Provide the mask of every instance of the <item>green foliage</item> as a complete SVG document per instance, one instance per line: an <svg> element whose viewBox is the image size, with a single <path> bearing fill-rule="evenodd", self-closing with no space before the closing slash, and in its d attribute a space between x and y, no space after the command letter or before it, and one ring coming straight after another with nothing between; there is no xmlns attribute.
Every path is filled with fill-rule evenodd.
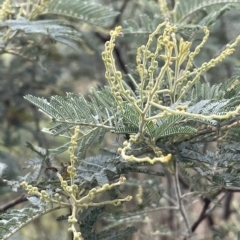
<svg viewBox="0 0 240 240"><path fill-rule="evenodd" d="M45 36L47 36L53 41L60 42L69 46L76 50L80 49L79 48L77 44L81 39L81 34L77 31L73 29L69 26L66 26L66 23L62 21L56 20L44 20L30 21L24 18L20 18L22 19L14 20L7 20L2 23L1 23L0 27L5 28L11 29L11 31L20 31L26 34L32 35L33 34L37 34ZM26 52L26 49L22 51Z"/></svg>
<svg viewBox="0 0 240 240"><path fill-rule="evenodd" d="M44 70L47 65L48 54L57 41L75 50L74 54L96 49L96 56L102 50L96 43L97 38L106 43L102 56L106 71L105 76L109 86L93 87L88 95L68 92L64 94L38 94L28 91L24 98L50 118L50 128L44 127L43 132L53 137L61 137L61 142L54 148L52 144L46 144L47 151L28 142L28 146L39 158L28 159L24 166L27 172L15 182L8 181L4 176L6 165L0 162L0 174L1 180L14 188L14 183L28 191L28 206L0 214L0 238L5 240L34 219L53 211L64 208L69 208L71 213L59 216L57 220L67 224L73 239L128 239L135 233L137 223L152 229L149 233L143 231L144 239L151 239L155 236L167 235L173 238L195 239L194 231L204 218L210 217L227 193L240 191L239 162L240 147L238 143L240 139L239 115L240 107L240 88L239 75L230 74L223 83L210 84L207 73L214 78L214 69L236 50L240 37L234 39L227 39L228 45L223 48L216 44L207 27L211 27L233 9L239 9L239 0L188 0L170 1L119 1L111 5L115 10L110 9L107 2L95 1L63 1L49 0L37 2L28 1L20 6L5 0L0 11L1 53L9 53L27 61L34 62ZM193 221L192 206L197 199L203 201L203 211L199 213L199 218ZM166 211L156 223L149 218L151 212ZM212 46L221 51L217 55L211 55L212 59L205 58ZM105 141L112 137L117 138L117 143L108 142L108 148L104 148ZM124 27L117 27L110 32L110 37L104 35L108 29L120 24ZM60 160L67 149L70 156L67 161ZM133 67L132 49L137 49L134 56L137 65ZM123 18L135 11L136 15L132 19ZM6 136L10 136L10 125L7 125ZM208 149L209 142L214 143L214 149ZM223 81L224 77L220 73L215 76ZM219 225L220 230L227 236L226 230ZM100 70L96 69L96 74L102 75ZM54 74L52 82L57 81ZM73 56L68 62L70 67ZM125 54L123 59L120 49ZM76 71L79 78L83 77ZM10 103L5 101L6 107Z"/></svg>
<svg viewBox="0 0 240 240"><path fill-rule="evenodd" d="M109 8L100 5L94 2L82 1L77 0L69 2L63 1L46 0L37 4L33 1L29 1L19 7L11 4L9 1L5 1L2 6L1 13L1 22L0 26L1 30L1 52L13 54L32 61L39 61L39 56L46 54L44 50L39 47L39 38L41 43L51 41L52 43L59 42L69 46L75 50L79 51L80 46L85 46L80 30L71 23L71 19L82 21L92 28L97 28L101 26L100 31L105 32L103 27L107 25L110 19L119 14L118 12L113 11ZM7 16L11 10L14 17ZM25 38L26 44L19 44L19 40L21 43ZM57 19L53 19L56 14ZM11 48L10 45L16 46Z"/></svg>
<svg viewBox="0 0 240 240"><path fill-rule="evenodd" d="M101 5L96 3L93 0L90 4L88 1L83 1L75 0L70 2L54 0L50 0L52 1L46 1L46 2L41 9L37 7L36 6L35 12L32 13L31 18L35 18L39 15L45 14L54 15L54 14L65 17L68 17L84 21L89 24L91 24L95 26L101 26L108 25L108 21L115 16L119 14L119 13Z"/></svg>
<svg viewBox="0 0 240 240"><path fill-rule="evenodd" d="M236 7L237 3L240 1L236 0L231 1L225 0L216 0L212 1L204 0L203 1L197 0L190 1L190 0L185 1L183 0L179 0L179 4L177 6L176 12L177 18L176 16L177 21L181 23L186 21L191 15L196 14L202 10L207 12L207 13L211 15L207 17L208 21L207 21L208 23L211 17L214 22L216 20L216 16L220 16L223 12L224 11L228 10L231 8ZM215 14L211 14L214 12L215 10ZM206 19L205 21L203 20L206 24Z"/></svg>
<svg viewBox="0 0 240 240"><path fill-rule="evenodd" d="M92 228L100 216L105 212L105 208L89 208L89 209L80 214L79 215L79 219L81 223L80 225L80 229L82 229L82 234L83 232L84 239L107 239L118 240L123 239L133 234L136 230L134 227L129 227L123 230L119 231L110 230L102 231L98 233L96 232L92 232Z"/></svg>
<svg viewBox="0 0 240 240"><path fill-rule="evenodd" d="M198 179L200 179L203 177L208 179L208 183L204 186L209 189L213 188L213 186L220 188L222 187L239 186L239 161L238 163L239 155L239 150L238 144L223 144L219 145L216 152L207 151L204 155L200 150L202 144L199 143L191 144L184 143L179 146L179 155L178 155L180 162L185 164L190 163L192 168L199 174Z"/></svg>
<svg viewBox="0 0 240 240"><path fill-rule="evenodd" d="M106 88L102 91L98 91L94 90L91 96L91 101L86 101L83 96L77 96L71 93L68 93L66 99L60 96L55 96L51 98L49 103L46 99L29 96L24 97L36 105L49 116L52 120L51 125L53 126L49 129L45 129L45 131L55 136L60 135L69 138L71 137L70 130L76 127L74 126L81 124L85 126L81 130L82 136L78 140L78 149L77 156L80 157L84 154L84 152L91 144L97 136L100 143L106 132L114 129L115 122L114 111L114 107L115 103L114 99L111 95L108 88ZM50 152L54 153L60 153L64 151L69 147L69 142L63 146Z"/></svg>
<svg viewBox="0 0 240 240"><path fill-rule="evenodd" d="M1 220L0 225L1 231L0 235L3 240L7 239L10 237L17 231L23 227L30 222L39 217L51 211L58 209L57 207L56 209L52 208L48 209L48 208L45 209L34 206L34 207L19 209L15 209L10 212L5 214L1 214ZM38 199L38 204L42 204L41 203Z"/></svg>

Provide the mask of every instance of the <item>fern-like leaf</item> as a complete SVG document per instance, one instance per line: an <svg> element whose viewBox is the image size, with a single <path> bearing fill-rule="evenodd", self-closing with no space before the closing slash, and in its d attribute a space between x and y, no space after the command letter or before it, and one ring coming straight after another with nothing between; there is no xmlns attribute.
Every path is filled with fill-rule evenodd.
<svg viewBox="0 0 240 240"><path fill-rule="evenodd" d="M26 34L39 34L47 36L53 40L59 42L63 43L75 49L76 50L78 50L78 46L77 42L81 42L81 33L66 25L67 24L62 21L58 20L42 20L30 21L24 18L19 18L21 19L11 20L7 20L1 23L0 22L0 27L7 27L13 31L21 31L25 33Z"/></svg>
<svg viewBox="0 0 240 240"><path fill-rule="evenodd" d="M49 209L50 208L45 209L41 208L32 208L34 207L30 208L15 209L7 213L0 214L0 239L4 240L8 239L15 233L30 222L39 217L50 212L59 208L60 207Z"/></svg>
<svg viewBox="0 0 240 240"><path fill-rule="evenodd" d="M221 7L224 5L234 3L232 4L240 3L240 1L238 0L210 0L212 1L206 0L180 0L178 5L177 8L177 22L181 23L185 22L188 18L190 16L201 10L204 10L208 8L213 6L217 6Z"/></svg>
<svg viewBox="0 0 240 240"><path fill-rule="evenodd" d="M169 135L171 131L171 130L182 118L182 116L180 115L174 115L176 116L172 116L158 119L158 120L157 124L158 126L155 132L155 139L159 139L160 137Z"/></svg>
<svg viewBox="0 0 240 240"><path fill-rule="evenodd" d="M134 20L132 19L130 19L124 22L124 23L126 27L124 27L123 32L125 34L151 34L156 28L161 21L162 23L163 17L162 19L156 18L153 19L151 16L151 19L148 15L144 14L139 16L140 24Z"/></svg>
<svg viewBox="0 0 240 240"><path fill-rule="evenodd" d="M89 2L89 1L74 0L70 1L58 0L50 0L48 5L47 3L40 13L38 13L38 15L47 14L55 14L72 18L84 21L95 26L105 26L109 23L109 19L110 19L119 14L119 12L114 11L111 9L96 3L93 1Z"/></svg>
<svg viewBox="0 0 240 240"><path fill-rule="evenodd" d="M81 95L76 95L72 93L67 93L67 96L64 98L60 96L52 96L49 102L45 98L40 98L29 95L25 96L25 98L38 107L52 119L51 123L52 127L48 129L44 127L43 131L54 136L60 135L70 139L72 134L72 130L78 125L82 125L81 129L81 133L78 140L78 152L77 154L79 158L92 143L96 138L98 142L102 140L106 132L113 130L116 125L115 108L115 101L107 87L101 91L93 90L89 102ZM132 109L126 108L126 112L125 117L127 121L131 121L131 117L135 116L135 126L137 124L136 113L134 116ZM50 152L56 154L63 152L69 147L69 143L67 143L56 149L51 149ZM132 125L134 122L127 122Z"/></svg>
<svg viewBox="0 0 240 240"><path fill-rule="evenodd" d="M119 161L120 161L118 156L117 155L112 153L112 154L107 151L102 152L102 153L95 157L90 157L86 158L83 160L79 161L79 166L78 164L77 171L76 182L80 183L80 184L84 182L91 182L94 180L96 180L98 184L102 186L103 185L107 183L109 183L110 179L111 176L118 175L117 170L117 165Z"/></svg>

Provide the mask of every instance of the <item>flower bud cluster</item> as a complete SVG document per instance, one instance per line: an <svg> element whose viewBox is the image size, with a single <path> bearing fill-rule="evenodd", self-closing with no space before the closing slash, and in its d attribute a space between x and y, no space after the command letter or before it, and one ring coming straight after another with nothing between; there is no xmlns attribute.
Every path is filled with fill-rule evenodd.
<svg viewBox="0 0 240 240"><path fill-rule="evenodd" d="M46 202L55 203L59 203L57 204L61 205L61 197L58 193L54 194L54 196L49 195L49 194L44 190L39 191L38 188L31 185L24 181L20 184L25 190L27 190L29 195L35 195L39 197L41 201Z"/></svg>
<svg viewBox="0 0 240 240"><path fill-rule="evenodd" d="M122 93L124 90L122 83L122 76L121 72L116 70L115 63L115 61L113 57L113 50L115 46L115 40L117 36L121 35L121 30L122 30L121 26L117 26L114 31L110 31L110 41L105 42L105 50L102 54L102 58L105 65L106 71L105 76L108 81L111 88L112 93L118 103L118 106L121 108L123 102Z"/></svg>

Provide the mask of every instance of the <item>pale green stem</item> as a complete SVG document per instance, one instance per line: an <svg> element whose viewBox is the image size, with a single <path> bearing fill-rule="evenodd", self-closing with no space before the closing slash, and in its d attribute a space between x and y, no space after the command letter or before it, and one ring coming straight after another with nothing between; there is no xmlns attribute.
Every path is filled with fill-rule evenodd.
<svg viewBox="0 0 240 240"><path fill-rule="evenodd" d="M178 169L178 168L176 160L175 161L175 172L173 177L174 179L174 184L176 196L179 207L179 209L184 220L186 226L188 230L188 233L191 234L191 227L186 213L185 208L182 201L181 194L182 196L179 182Z"/></svg>
<svg viewBox="0 0 240 240"><path fill-rule="evenodd" d="M198 118L206 120L218 119L221 120L223 119L227 119L233 115L238 114L240 110L240 106L237 107L235 111L229 111L227 114L223 115L217 115L215 114L207 116L205 115L199 114L195 114L183 111L178 111L171 109L168 107L163 106L153 102L149 102L151 105L156 107L164 111L164 110L172 114L169 115L180 115L194 118ZM163 114L161 113L156 115L145 119L145 121L148 121L156 119L163 117Z"/></svg>

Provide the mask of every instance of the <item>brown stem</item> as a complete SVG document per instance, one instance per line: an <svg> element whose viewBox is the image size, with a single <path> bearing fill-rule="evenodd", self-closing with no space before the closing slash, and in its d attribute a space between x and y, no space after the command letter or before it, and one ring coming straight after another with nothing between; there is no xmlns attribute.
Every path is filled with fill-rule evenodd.
<svg viewBox="0 0 240 240"><path fill-rule="evenodd" d="M194 232L202 221L207 217L206 212L211 202L211 200L207 198L204 199L204 204L200 214L198 218L193 224L191 228L192 232Z"/></svg>
<svg viewBox="0 0 240 240"><path fill-rule="evenodd" d="M1 207L0 205L0 211L5 211L12 207L14 207L16 205L25 201L27 201L27 196L25 193L21 195L15 199L7 203L2 205Z"/></svg>

